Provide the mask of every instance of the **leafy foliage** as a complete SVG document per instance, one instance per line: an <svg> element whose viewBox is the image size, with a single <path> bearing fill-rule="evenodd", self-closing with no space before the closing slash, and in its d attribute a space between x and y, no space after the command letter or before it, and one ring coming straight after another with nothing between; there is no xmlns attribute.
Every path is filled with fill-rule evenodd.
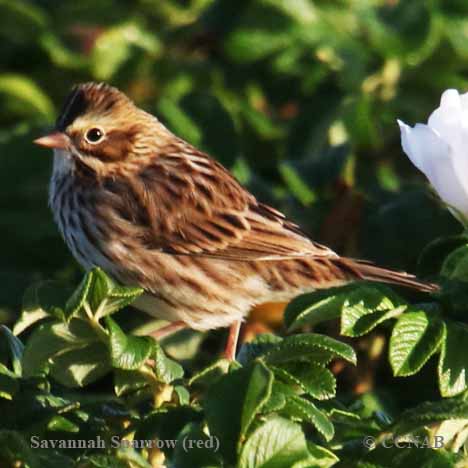
<svg viewBox="0 0 468 468"><path fill-rule="evenodd" d="M0 409L4 418L0 435L0 459L6 463L21 462L28 466L72 466L75 461L86 466L156 466L166 458L177 466L220 466L263 467L355 465L362 463L407 463L414 455L410 446L402 453L391 450L382 452L387 435L421 437L447 440L444 449L424 453L428 463L451 463L459 459L457 452L467 439L468 416L462 356L453 351L464 345L463 324L445 317L435 305L444 298L444 291L430 303L418 306L408 304L388 288L359 285L329 292L337 309L333 314L319 314L323 321L341 317L342 333L348 336L360 336L382 323L397 319L390 340L389 356L395 376L416 374L433 354L439 353L439 381L443 396L460 395L443 401L426 402L394 418L383 409L373 412L355 403L347 408L337 397L335 376L328 367L337 360L356 365L356 354L351 346L328 336L316 333L302 333L283 337L265 334L242 346L237 362L217 361L187 378L182 366L168 357L159 343L150 338L127 334L110 315L118 313L120 301L127 303L138 296L140 290L118 286L98 268L88 272L67 300L60 289L55 290L61 306L51 306L51 294L39 295L40 287L27 291L26 308L16 327L22 335L29 324L33 329L25 344L5 326L1 327L0 343L7 351L0 366ZM296 319L304 326L317 308L306 305L303 312L293 302L286 314L286 322L294 329ZM114 387L95 396L69 390L102 381L109 374L113 374ZM78 447L72 456L66 446L79 438L98 445ZM28 314L42 310L40 323L27 323ZM366 451L362 441L373 436L374 450ZM307 296L329 306L322 295ZM61 440L62 446L39 445ZM35 297L36 303L32 309L30 297ZM457 262L452 268L462 271ZM306 304L304 296L299 303Z"/></svg>
<svg viewBox="0 0 468 468"><path fill-rule="evenodd" d="M351 467L463 466L467 439L467 323L468 239L446 209L432 195L400 151L396 117L411 123L425 120L446 87L467 88L467 2L308 0L253 0L246 2L202 0L127 1L0 1L0 111L1 257L0 284L0 466L40 467L188 467ZM156 326L129 306L143 291L118 285L98 268L81 277L48 214L46 196L51 161L30 141L52 124L72 83L99 79L115 84L181 136L218 158L258 197L284 211L316 239L349 256L365 258L390 267L414 271L443 285L440 293L430 296L362 283L301 296L287 306L283 323L268 323L267 331L286 331L284 338L267 332L242 345L235 363L215 359L220 337L185 332L160 343L142 336ZM34 435L40 440L103 440L106 448L36 448L31 441ZM417 448L415 437L444 437L443 449ZM407 438L405 449L384 446L388 434ZM153 447L135 447L131 441L154 440ZM374 444L366 448L362 441L373 436Z"/></svg>

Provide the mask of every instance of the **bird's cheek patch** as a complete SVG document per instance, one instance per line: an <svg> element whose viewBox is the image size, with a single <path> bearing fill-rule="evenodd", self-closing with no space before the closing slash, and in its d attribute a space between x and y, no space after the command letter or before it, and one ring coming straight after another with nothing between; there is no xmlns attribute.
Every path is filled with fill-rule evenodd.
<svg viewBox="0 0 468 468"><path fill-rule="evenodd" d="M120 131L114 130L107 133L103 142L93 145L88 144L85 142L82 143L84 147L83 152L88 155L96 158L104 162L115 162L124 160L131 156L133 149L133 145L136 133L128 131Z"/></svg>

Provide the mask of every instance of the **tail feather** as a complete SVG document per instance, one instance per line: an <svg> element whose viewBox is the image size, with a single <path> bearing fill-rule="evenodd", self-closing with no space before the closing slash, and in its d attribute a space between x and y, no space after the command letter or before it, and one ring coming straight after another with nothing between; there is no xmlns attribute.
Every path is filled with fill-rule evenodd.
<svg viewBox="0 0 468 468"><path fill-rule="evenodd" d="M422 281L413 275L402 271L397 271L376 266L369 262L347 258L339 258L342 265L350 270L359 278L365 280L381 282L393 284L411 288L425 292L437 292L440 288L438 285Z"/></svg>

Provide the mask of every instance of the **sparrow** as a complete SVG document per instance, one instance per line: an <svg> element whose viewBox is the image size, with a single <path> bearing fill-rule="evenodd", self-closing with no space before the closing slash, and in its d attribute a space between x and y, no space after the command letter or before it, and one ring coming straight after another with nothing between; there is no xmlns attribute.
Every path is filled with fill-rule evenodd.
<svg viewBox="0 0 468 468"><path fill-rule="evenodd" d="M240 324L254 305L270 302L286 302L303 293L342 285L356 280L368 280L397 284L428 292L436 290L437 286L420 281L413 275L376 266L369 262L340 256L331 249L312 240L295 224L274 208L260 202L217 161L175 135L154 116L137 107L125 94L105 83L85 83L74 87L66 100L53 132L34 141L38 145L53 149L54 157L49 193L49 203L60 232L73 255L84 268L100 267L121 284L142 287L145 292L133 305L150 315L172 322L159 336L186 327L201 331L230 326L225 356L234 360Z"/></svg>

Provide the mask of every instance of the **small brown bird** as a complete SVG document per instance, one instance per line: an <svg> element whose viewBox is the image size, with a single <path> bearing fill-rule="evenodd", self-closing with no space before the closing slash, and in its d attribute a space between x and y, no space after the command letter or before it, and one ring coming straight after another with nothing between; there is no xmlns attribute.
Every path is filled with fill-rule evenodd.
<svg viewBox="0 0 468 468"><path fill-rule="evenodd" d="M165 331L187 327L202 330L231 326L226 352L227 358L234 358L240 324L253 305L275 301L287 301L302 293L364 279L398 284L431 292L437 287L419 281L411 275L378 267L367 262L341 257L328 248L312 241L296 225L275 209L258 201L219 163L173 134L153 116L138 108L120 91L106 84L86 83L75 87L67 99L53 133L35 140L38 145L54 149L54 160L49 199L55 220L66 243L79 263L87 269L97 265L123 284L141 286L146 292L134 305L151 315L173 322Z"/></svg>

